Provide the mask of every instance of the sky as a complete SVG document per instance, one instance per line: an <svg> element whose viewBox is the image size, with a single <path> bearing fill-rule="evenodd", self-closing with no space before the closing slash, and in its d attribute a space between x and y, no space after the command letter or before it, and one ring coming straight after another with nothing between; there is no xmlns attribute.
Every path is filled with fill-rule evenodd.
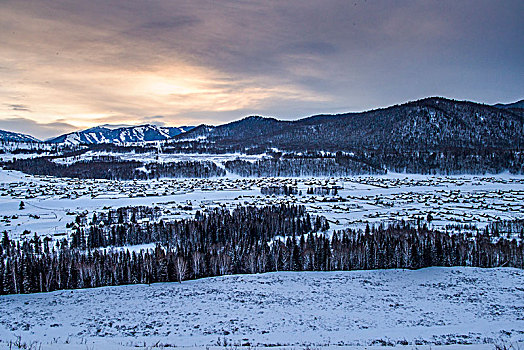
<svg viewBox="0 0 524 350"><path fill-rule="evenodd" d="M220 124L252 115L272 116L281 119L294 119L321 113L360 111L387 106L430 96L439 96L485 103L512 102L524 98L524 1L444 0L427 1L293 0L288 1L168 0L71 0L0 0L0 129L27 133L43 139L76 130L103 124L137 125L147 123L170 126Z"/></svg>

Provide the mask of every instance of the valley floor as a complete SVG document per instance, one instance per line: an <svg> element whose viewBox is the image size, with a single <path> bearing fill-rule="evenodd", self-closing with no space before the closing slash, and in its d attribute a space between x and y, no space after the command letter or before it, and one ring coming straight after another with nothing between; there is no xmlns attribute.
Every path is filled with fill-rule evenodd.
<svg viewBox="0 0 524 350"><path fill-rule="evenodd" d="M401 221L415 222L432 217L431 228L442 229L449 225L470 225L482 228L495 221L524 219L524 177L506 174L489 176L450 176L402 174L390 174L382 176L367 176L320 178L222 178L200 179L194 178L127 181L73 179L26 175L17 171L0 170L0 232L7 231L11 239L30 238L35 234L57 240L70 237L71 229L67 226L74 221L76 215L85 215L90 218L95 214L126 206L159 206L163 220L176 220L194 216L196 212L218 208L234 209L240 205L262 206L286 204L304 205L310 214L325 216L330 222L331 229L357 228L364 229L367 225ZM295 186L299 193L295 195L265 195L260 192L263 187ZM319 195L307 194L307 190L320 187L337 188L337 195ZM502 231L502 236L520 238ZM21 201L26 209L20 210Z"/></svg>
<svg viewBox="0 0 524 350"><path fill-rule="evenodd" d="M339 272L282 272L253 275L226 276L178 283L121 286L26 295L0 296L0 348L9 348L9 342L20 342L38 349L116 349L173 346L187 348L261 347L360 349L387 346L410 349L495 349L496 344L524 348L524 270L508 268L487 269L473 268L434 268L415 270L386 270Z"/></svg>

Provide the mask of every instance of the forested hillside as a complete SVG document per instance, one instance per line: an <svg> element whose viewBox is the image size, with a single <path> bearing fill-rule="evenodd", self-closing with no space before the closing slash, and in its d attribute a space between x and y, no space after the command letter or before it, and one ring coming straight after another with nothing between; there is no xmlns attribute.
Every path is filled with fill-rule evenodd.
<svg viewBox="0 0 524 350"><path fill-rule="evenodd" d="M396 106L359 113L351 113L335 115L319 115L295 121L280 121L272 118L250 117L214 128L196 128L174 139L189 139L195 136L206 137L210 141L219 141L223 144L254 145L264 145L291 151L320 150L331 151L353 151L359 148L383 150L411 150L439 151L456 148L477 149L521 148L524 144L524 115L511 109L503 109L471 102L450 100L442 98L429 98Z"/></svg>
<svg viewBox="0 0 524 350"><path fill-rule="evenodd" d="M422 100L362 113L351 113L335 115L319 115L295 121L280 121L272 118L252 117L213 128L208 126L197 128L175 138L176 142L186 143L191 140L211 152L231 151L252 152L262 152L276 149L284 153L311 152L345 152L352 155L354 159L379 169L420 173L442 173L446 174L469 173L496 173L507 170L514 173L522 173L524 169L522 151L524 144L524 114L521 109L496 107L465 101L457 101L440 98L428 98ZM166 149L177 149L177 144L171 141L166 144Z"/></svg>
<svg viewBox="0 0 524 350"><path fill-rule="evenodd" d="M491 106L467 101L458 101L435 97L366 112L331 115L318 115L293 121L286 121L255 116L215 127L207 125L201 125L171 138L167 134L156 140L165 140L155 145L141 143L113 144L114 139L127 140L122 136L129 128L111 130L102 128L90 130L112 133L111 140L87 133L101 142L84 146L84 151L131 153L174 154L265 154L273 158L251 163L230 158L221 165L230 172L244 176L324 176L384 173L388 171L430 174L494 174L507 171L517 174L524 174L524 110L517 104ZM224 169L214 169L214 164L206 164L211 171L180 171L176 174L162 170L151 170L159 176L220 176L225 174ZM45 174L61 176L78 176L74 165L69 167L57 167ZM8 168L40 174L25 162L16 161L4 165ZM119 178L150 178L130 168L124 171L117 170ZM79 177L110 177L87 171ZM141 131L141 137L128 140L143 140L146 133L136 126L132 131ZM117 164L120 169L125 168L125 164ZM43 167L49 170L52 165L48 164ZM109 172L110 165L104 165ZM95 169L101 164L94 164Z"/></svg>

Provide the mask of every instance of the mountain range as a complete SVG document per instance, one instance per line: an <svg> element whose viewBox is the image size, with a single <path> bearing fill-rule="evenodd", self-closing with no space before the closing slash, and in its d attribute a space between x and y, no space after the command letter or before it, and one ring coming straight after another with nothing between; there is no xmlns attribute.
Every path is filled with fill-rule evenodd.
<svg viewBox="0 0 524 350"><path fill-rule="evenodd" d="M8 131L0 130L0 141L9 142L39 142L41 141L29 135L25 134L12 132Z"/></svg>
<svg viewBox="0 0 524 350"><path fill-rule="evenodd" d="M297 151L326 150L330 151L364 149L424 150L458 148L477 149L493 149L522 148L524 144L524 100L509 104L486 105L467 101L459 101L437 97L432 97L385 108L377 109L365 112L330 115L317 115L292 121L287 121L257 116L253 116L218 126L202 125L195 127L168 127L148 125L117 127L100 126L59 136L45 141L54 144L116 144L168 140L167 145L183 142L199 142L205 140L219 148L274 148ZM40 142L32 136L4 131L0 131L0 141Z"/></svg>
<svg viewBox="0 0 524 350"><path fill-rule="evenodd" d="M512 105L502 105L498 107L466 101L458 101L437 97L433 97L390 107L359 113L349 113L334 115L318 115L293 121L283 121L272 118L251 117L215 127L202 125L175 137L170 143L188 140L206 139L209 143L236 148L241 147L248 149L253 147L276 148L284 150L304 151L321 150L332 151L377 150L420 151L442 150L454 148L477 150L490 149L507 149L522 148L524 144L524 110L518 107L522 102Z"/></svg>
<svg viewBox="0 0 524 350"><path fill-rule="evenodd" d="M106 144L111 143L116 144L155 141L161 141L173 138L175 136L188 131L195 127L191 126L173 127L166 127L148 124L144 125L119 127L115 128L109 125L99 126L84 130L65 134L43 141L29 135L7 131L0 130L0 141L9 142L40 143L76 145L83 144Z"/></svg>
<svg viewBox="0 0 524 350"><path fill-rule="evenodd" d="M146 124L148 125L133 126L116 128L116 129L104 126L100 126L81 131L74 132L66 134L47 140L48 143L79 144L91 144L114 143L128 143L166 140L192 129L190 126L176 127L165 127Z"/></svg>

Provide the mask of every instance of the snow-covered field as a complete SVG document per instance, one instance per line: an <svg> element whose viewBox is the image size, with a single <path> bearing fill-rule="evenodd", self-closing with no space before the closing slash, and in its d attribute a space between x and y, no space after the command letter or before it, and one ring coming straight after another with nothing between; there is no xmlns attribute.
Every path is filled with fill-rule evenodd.
<svg viewBox="0 0 524 350"><path fill-rule="evenodd" d="M524 349L524 271L510 268L489 269L467 268L428 268L416 271L394 270L310 273L281 272L256 275L228 276L166 284L122 286L27 295L0 296L0 349L23 347L35 349L117 349L174 346L188 348L260 347L358 349L388 346L411 349L494 349L497 343ZM218 207L231 208L241 205L301 204L312 214L325 216L331 222L331 230L396 220L412 220L432 218L430 225L440 228L450 224L470 224L482 227L493 221L508 219L524 219L524 176L503 175L487 176L437 176L396 174L331 178L241 178L237 176L206 179L166 179L141 181L82 180L25 175L19 172L0 170L0 232L7 231L12 239L20 239L25 229L56 240L69 236L67 225L81 212L87 215L125 206L158 206L162 219L174 219L191 216L197 211ZM291 186L299 192L295 195L262 195L261 188ZM308 188L337 189L337 194L307 194ZM219 157L211 160L219 164L225 160Z"/></svg>
<svg viewBox="0 0 524 350"><path fill-rule="evenodd" d="M27 344L34 342L42 349L119 349L149 346L211 347L223 345L253 347L278 346L321 348L326 347L338 349L368 347L372 345L411 349L494 349L496 343L524 347L524 271L510 268L487 269L471 268L428 268L419 270L390 270L335 272L282 272L253 275L228 276L176 283L125 286L24 295L0 296L0 347L7 348L7 342L19 339Z"/></svg>
<svg viewBox="0 0 524 350"><path fill-rule="evenodd" d="M12 142L4 141L0 143L0 161L10 161L14 159L14 158L19 159L35 158L37 157L55 155L64 149L64 145L51 144L39 142ZM23 153L18 153L21 151L26 151Z"/></svg>
<svg viewBox="0 0 524 350"><path fill-rule="evenodd" d="M227 161L238 160L236 159L254 162L269 157L267 154L261 154L249 155L241 153L210 154L202 153L176 153L172 154L166 153L137 153L131 152L121 153L111 152L89 151L80 155L66 158L58 158L52 161L61 164L72 164L76 162L97 160L101 157L112 157L122 161L137 161L149 163L157 162L164 163L171 162L194 161L198 162L205 161L212 161L220 167L223 167L223 163Z"/></svg>
<svg viewBox="0 0 524 350"><path fill-rule="evenodd" d="M18 239L25 229L54 239L68 236L66 225L75 219L75 214L84 213L91 217L94 212L126 206L155 205L162 209L162 219L173 219L191 216L198 210L216 207L232 208L241 205L271 205L285 203L305 205L310 213L326 216L330 221L332 229L341 229L345 227L364 227L368 224L398 220L427 219L428 215L432 216L431 226L442 227L450 224L475 225L481 228L493 221L516 219L524 219L524 177L509 175L483 176L441 176L390 174L383 176L360 176L340 178L245 178L233 177L202 179L168 179L135 181L84 180L24 175L20 172L0 170L0 232L6 230L11 238ZM261 195L262 186L295 186L301 194L289 196ZM307 189L317 187L338 188L338 195L307 195ZM21 200L25 205L25 210L18 210Z"/></svg>

